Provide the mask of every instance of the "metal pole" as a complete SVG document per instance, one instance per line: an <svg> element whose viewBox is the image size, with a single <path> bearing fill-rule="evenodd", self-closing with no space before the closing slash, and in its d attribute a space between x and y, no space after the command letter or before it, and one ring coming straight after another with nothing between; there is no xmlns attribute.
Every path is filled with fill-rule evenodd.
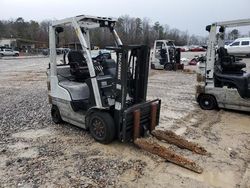
<svg viewBox="0 0 250 188"><path fill-rule="evenodd" d="M50 62L51 76L56 76L57 74L56 65L57 67L56 62L56 43L55 32L55 28L52 26L50 26L49 31L49 37L50 53Z"/></svg>
<svg viewBox="0 0 250 188"><path fill-rule="evenodd" d="M99 91L99 89L97 81L94 67L91 56L87 42L84 37L80 27L75 18L73 18L72 23L73 26L81 44L83 51L86 52L86 59L90 75L91 79L91 81L95 98L96 106L100 108L102 108L102 103Z"/></svg>
<svg viewBox="0 0 250 188"><path fill-rule="evenodd" d="M121 40L118 35L115 29L112 29L111 32L113 35L115 39L116 43L118 46L122 46L123 45Z"/></svg>
<svg viewBox="0 0 250 188"><path fill-rule="evenodd" d="M133 134L133 139L134 141L138 138L140 137L140 116L141 114L139 109L133 112L134 119Z"/></svg>
<svg viewBox="0 0 250 188"><path fill-rule="evenodd" d="M212 79L213 79L214 68L215 54L215 45L214 41L216 41L216 30L217 26L216 25L212 25L210 30L209 37L208 47L206 55L207 56L206 67L206 77Z"/></svg>

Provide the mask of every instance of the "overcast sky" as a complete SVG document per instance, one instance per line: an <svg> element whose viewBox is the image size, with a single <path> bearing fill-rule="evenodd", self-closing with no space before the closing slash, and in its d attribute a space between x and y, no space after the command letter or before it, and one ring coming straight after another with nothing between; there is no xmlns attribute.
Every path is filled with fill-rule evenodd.
<svg viewBox="0 0 250 188"><path fill-rule="evenodd" d="M149 18L152 24L157 21L164 25L166 24L173 28L177 28L183 31L187 30L190 34L194 34L204 36L207 34L204 29L206 25L210 24L211 22L236 19L250 18L250 0L122 0L47 0L1 0L0 5L0 20L21 17L28 20L36 20L40 21L46 19L59 19L74 16L81 14L100 16L108 16L117 17L123 15L130 15L130 16L143 18L145 17Z"/></svg>

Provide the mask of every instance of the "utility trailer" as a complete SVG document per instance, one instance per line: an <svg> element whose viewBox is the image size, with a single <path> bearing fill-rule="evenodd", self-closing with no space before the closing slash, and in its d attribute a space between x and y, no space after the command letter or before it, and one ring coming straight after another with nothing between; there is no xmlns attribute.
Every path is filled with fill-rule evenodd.
<svg viewBox="0 0 250 188"><path fill-rule="evenodd" d="M234 56L227 53L227 49L224 47L225 43L225 34L226 28L233 27L247 26L250 25L250 19L241 19L243 20L238 20L221 22L217 22L207 26L206 29L209 33L209 37L208 46L206 54L206 60L199 62L197 77L198 83L196 87L196 98L201 108L207 110L211 110L217 108L217 107L250 112L250 73L247 73L245 69L246 65L242 60ZM216 50L216 45L218 47Z"/></svg>

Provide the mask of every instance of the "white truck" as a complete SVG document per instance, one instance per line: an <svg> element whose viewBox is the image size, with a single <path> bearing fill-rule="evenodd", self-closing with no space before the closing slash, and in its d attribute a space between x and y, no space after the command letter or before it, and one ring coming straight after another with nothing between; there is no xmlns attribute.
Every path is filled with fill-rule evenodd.
<svg viewBox="0 0 250 188"><path fill-rule="evenodd" d="M250 38L238 38L228 45L225 45L225 47L230 55L243 55L250 56Z"/></svg>
<svg viewBox="0 0 250 188"><path fill-rule="evenodd" d="M15 51L11 49L0 49L0 57L7 56L19 56L19 51Z"/></svg>

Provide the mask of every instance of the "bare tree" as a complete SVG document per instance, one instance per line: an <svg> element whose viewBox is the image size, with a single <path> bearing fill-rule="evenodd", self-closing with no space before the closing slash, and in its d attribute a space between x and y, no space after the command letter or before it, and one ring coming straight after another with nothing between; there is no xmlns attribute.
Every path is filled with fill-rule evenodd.
<svg viewBox="0 0 250 188"><path fill-rule="evenodd" d="M148 18L136 18L125 15L118 18L116 25L116 29L122 40L124 44L144 44L152 46L155 40L160 39L171 39L175 41L176 45L186 45L187 43L194 44L201 44L203 39L194 35L189 36L188 31L181 31L175 28L171 28L167 25L161 25L160 22L155 22L152 26ZM9 37L18 38L16 37L27 39L45 42L48 44L49 28L52 20L45 20L39 23L33 20L26 22L21 16L15 20L4 20L0 21L0 37L11 38ZM90 34L92 44L97 46L104 47L108 45L112 45L112 37L107 29L104 28L96 30L94 29ZM75 35L74 30L70 27L65 27L64 33L60 34L60 46L65 46L69 43L75 43L79 42ZM240 34L236 31L232 31L231 34L234 38Z"/></svg>

